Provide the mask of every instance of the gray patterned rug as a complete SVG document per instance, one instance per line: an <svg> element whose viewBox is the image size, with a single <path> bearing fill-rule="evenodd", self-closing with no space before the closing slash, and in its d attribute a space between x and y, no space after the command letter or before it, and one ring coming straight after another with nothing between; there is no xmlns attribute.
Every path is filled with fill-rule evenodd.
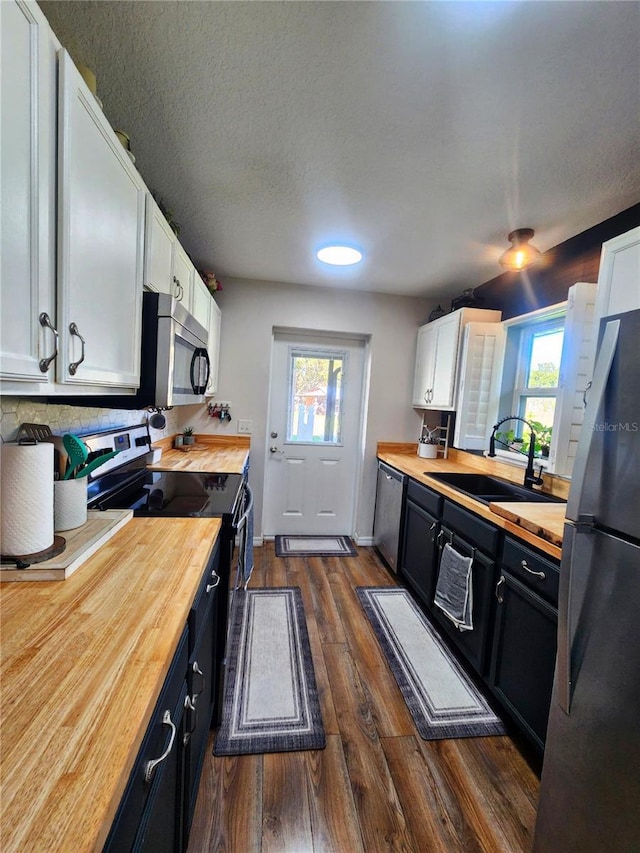
<svg viewBox="0 0 640 853"><path fill-rule="evenodd" d="M230 755L320 749L326 746L301 592L298 587L241 589L235 593L237 597L230 637L230 647L221 726L217 734L213 751L215 755Z"/></svg>
<svg viewBox="0 0 640 853"><path fill-rule="evenodd" d="M275 540L275 553L277 557L314 556L357 556L357 551L350 538L346 536L313 536L291 535L276 535Z"/></svg>
<svg viewBox="0 0 640 853"><path fill-rule="evenodd" d="M458 663L449 652L445 644L406 590L396 587L359 587L356 591L365 612L372 626L422 739L429 740L505 734L504 726Z"/></svg>

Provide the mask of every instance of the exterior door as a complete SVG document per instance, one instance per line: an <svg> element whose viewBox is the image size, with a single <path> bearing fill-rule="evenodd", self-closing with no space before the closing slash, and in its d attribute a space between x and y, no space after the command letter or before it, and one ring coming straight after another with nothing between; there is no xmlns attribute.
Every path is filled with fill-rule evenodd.
<svg viewBox="0 0 640 853"><path fill-rule="evenodd" d="M272 356L270 405L269 409L263 526L265 535L349 535L353 533L355 488L360 459L365 341L360 339L325 337L283 332L275 335Z"/></svg>

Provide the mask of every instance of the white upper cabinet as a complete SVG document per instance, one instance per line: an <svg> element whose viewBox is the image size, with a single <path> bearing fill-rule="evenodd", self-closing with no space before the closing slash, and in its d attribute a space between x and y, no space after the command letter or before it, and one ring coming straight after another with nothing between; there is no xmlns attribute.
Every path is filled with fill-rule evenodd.
<svg viewBox="0 0 640 853"><path fill-rule="evenodd" d="M216 393L218 386L220 342L221 320L221 310L212 297L210 301L209 332L207 349L210 361L210 376L205 395L210 396Z"/></svg>
<svg viewBox="0 0 640 853"><path fill-rule="evenodd" d="M144 234L145 185L68 54L61 50L59 61L58 172L58 320L62 331L57 376L58 383L136 388L139 384Z"/></svg>
<svg viewBox="0 0 640 853"><path fill-rule="evenodd" d="M176 241L174 256L173 293L176 299L182 303L186 310L190 311L192 296L194 269L192 262L183 247Z"/></svg>
<svg viewBox="0 0 640 853"><path fill-rule="evenodd" d="M0 7L1 52L0 57L1 93L0 108L1 158L1 207L0 296L2 303L0 318L0 338L2 346L0 361L0 378L21 382L23 392L47 393L48 384L54 380L57 343L55 329L55 134L56 122L56 46L46 20L35 3L1 2Z"/></svg>
<svg viewBox="0 0 640 853"><path fill-rule="evenodd" d="M598 279L595 313L595 321L597 325L602 317L625 312L640 308L640 226L603 243Z"/></svg>
<svg viewBox="0 0 640 853"><path fill-rule="evenodd" d="M145 259L144 286L154 292L176 295L173 280L174 247L176 242L175 234L169 225L164 215L150 193L148 193L146 203Z"/></svg>
<svg viewBox="0 0 640 853"><path fill-rule="evenodd" d="M501 312L469 308L462 308L428 324L421 326L418 333L412 405L418 408L451 411L456 408L456 384L459 366L461 337L467 324L472 321L500 322Z"/></svg>
<svg viewBox="0 0 640 853"><path fill-rule="evenodd" d="M190 312L194 317L205 329L209 329L210 311L210 307L213 303L213 299L208 289L204 283L199 273L194 269L192 281L192 288L190 308Z"/></svg>

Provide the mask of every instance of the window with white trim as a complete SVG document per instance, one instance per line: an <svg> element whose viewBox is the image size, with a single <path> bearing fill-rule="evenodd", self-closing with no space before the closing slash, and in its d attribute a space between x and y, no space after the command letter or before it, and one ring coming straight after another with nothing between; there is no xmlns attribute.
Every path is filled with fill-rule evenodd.
<svg viewBox="0 0 640 853"><path fill-rule="evenodd" d="M500 406L500 418L505 417L509 414L523 418L531 423L536 437L535 452L537 457L547 458L559 407L557 403L561 393L561 363L563 348L566 313L566 302L504 323L507 328L507 341ZM528 449L531 430L519 420L505 423L497 434L498 447L506 450L508 446L525 454Z"/></svg>

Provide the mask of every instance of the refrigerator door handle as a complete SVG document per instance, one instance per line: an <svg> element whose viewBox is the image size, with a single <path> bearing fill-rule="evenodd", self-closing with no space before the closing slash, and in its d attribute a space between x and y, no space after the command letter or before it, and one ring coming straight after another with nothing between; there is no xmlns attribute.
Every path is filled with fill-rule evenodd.
<svg viewBox="0 0 640 853"><path fill-rule="evenodd" d="M597 477L588 477L589 468L595 454L594 439L602 436L595 428L602 406L610 373L617 347L620 325L620 319L607 321L597 359L578 445L572 473L572 484L567 504L566 517L577 522L590 520L596 509L596 496L600 485Z"/></svg>

